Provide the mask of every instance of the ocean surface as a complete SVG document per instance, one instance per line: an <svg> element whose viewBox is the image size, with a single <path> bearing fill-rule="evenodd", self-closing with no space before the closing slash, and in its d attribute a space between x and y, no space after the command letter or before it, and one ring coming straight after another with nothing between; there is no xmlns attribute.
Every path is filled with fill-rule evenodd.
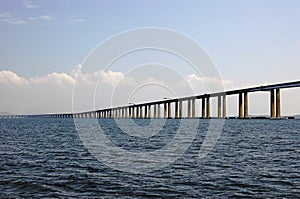
<svg viewBox="0 0 300 199"><path fill-rule="evenodd" d="M134 173L136 172L118 170L108 162L104 162L86 147L74 124L73 119L47 119L26 118L22 119L0 119L0 198L96 198L100 197L113 198L172 198L198 198L205 197L218 198L237 197L300 198L300 120L226 120L215 144L204 157L199 157L199 151L206 136L211 120L200 120L195 133L191 138L187 148L182 154L178 153L170 154L170 164L149 171ZM150 120L142 119L134 121L143 134L136 136L123 132L118 123L112 119L103 119L96 122L105 130L105 134L117 148L134 153L151 153L163 148L169 144L176 137L181 121L173 119L165 121L158 133L148 132ZM114 159L114 154L109 154L111 164L118 165L118 159ZM122 125L130 126L130 120L122 119ZM190 129L185 125L181 131L189 133ZM90 119L81 119L88 127ZM145 161L144 165L148 167L151 163L141 159L140 161ZM173 160L174 154L179 156ZM128 157L129 164L132 157ZM150 136L145 136L147 132Z"/></svg>

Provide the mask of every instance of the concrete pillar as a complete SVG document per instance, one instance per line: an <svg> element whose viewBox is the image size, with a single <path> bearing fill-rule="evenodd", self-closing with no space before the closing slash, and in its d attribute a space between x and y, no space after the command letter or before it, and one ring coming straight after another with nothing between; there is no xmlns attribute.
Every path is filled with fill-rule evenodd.
<svg viewBox="0 0 300 199"><path fill-rule="evenodd" d="M220 95L216 98L218 98L218 105L217 103L218 107L218 118L221 118L221 96Z"/></svg>
<svg viewBox="0 0 300 199"><path fill-rule="evenodd" d="M147 118L148 112L147 114L148 110L147 105L145 105L144 108L144 118Z"/></svg>
<svg viewBox="0 0 300 199"><path fill-rule="evenodd" d="M177 120L178 116L178 101L176 101L175 104L175 117Z"/></svg>
<svg viewBox="0 0 300 199"><path fill-rule="evenodd" d="M169 101L168 106L168 118L171 118L171 103Z"/></svg>
<svg viewBox="0 0 300 199"><path fill-rule="evenodd" d="M205 118L206 117L205 112L205 98L200 99L202 100L202 118Z"/></svg>
<svg viewBox="0 0 300 199"><path fill-rule="evenodd" d="M270 92L270 116L271 118L275 118L275 99L274 94L274 90L273 88Z"/></svg>
<svg viewBox="0 0 300 199"><path fill-rule="evenodd" d="M187 113L189 119L190 117L191 119L191 100L186 101L188 102L188 110L187 108L188 114Z"/></svg>
<svg viewBox="0 0 300 199"><path fill-rule="evenodd" d="M206 99L206 118L210 118L210 98L209 95Z"/></svg>
<svg viewBox="0 0 300 199"><path fill-rule="evenodd" d="M127 107L127 118L131 118L131 111L130 107Z"/></svg>
<svg viewBox="0 0 300 199"><path fill-rule="evenodd" d="M167 105L168 104L164 103L164 118L167 118Z"/></svg>
<svg viewBox="0 0 300 199"><path fill-rule="evenodd" d="M244 94L244 118L248 118L248 94L246 91Z"/></svg>
<svg viewBox="0 0 300 199"><path fill-rule="evenodd" d="M157 118L160 118L161 117L160 110L160 106L162 105L158 104L157 105Z"/></svg>
<svg viewBox="0 0 300 199"><path fill-rule="evenodd" d="M155 103L153 109L154 109L153 118L157 118L157 105Z"/></svg>
<svg viewBox="0 0 300 199"><path fill-rule="evenodd" d="M143 108L144 107L140 106L136 109L138 110L138 114L137 114L136 118L143 118Z"/></svg>
<svg viewBox="0 0 300 199"><path fill-rule="evenodd" d="M280 94L280 90L278 87L276 90L276 118L280 118L281 116L281 109Z"/></svg>
<svg viewBox="0 0 300 199"><path fill-rule="evenodd" d="M195 118L195 99L193 99L191 100L192 106L192 118Z"/></svg>
<svg viewBox="0 0 300 199"><path fill-rule="evenodd" d="M151 118L151 105L148 105L148 118Z"/></svg>
<svg viewBox="0 0 300 199"><path fill-rule="evenodd" d="M181 120L182 116L182 101L180 99L179 104L179 117Z"/></svg>
<svg viewBox="0 0 300 199"><path fill-rule="evenodd" d="M135 115L135 109L134 111L135 108L133 107L135 106L131 107L131 118L134 119Z"/></svg>
<svg viewBox="0 0 300 199"><path fill-rule="evenodd" d="M226 95L227 94L223 95L223 118L226 118L226 113L227 115L226 110Z"/></svg>
<svg viewBox="0 0 300 199"><path fill-rule="evenodd" d="M243 98L242 93L239 93L239 118L243 118Z"/></svg>

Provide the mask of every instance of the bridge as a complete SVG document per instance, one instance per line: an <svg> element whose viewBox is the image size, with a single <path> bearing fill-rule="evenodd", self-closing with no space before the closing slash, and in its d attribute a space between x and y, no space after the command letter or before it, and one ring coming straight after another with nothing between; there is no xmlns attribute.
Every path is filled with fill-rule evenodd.
<svg viewBox="0 0 300 199"><path fill-rule="evenodd" d="M73 113L48 114L28 115L12 115L0 116L0 117L11 118L84 118L171 118L173 112L177 120L183 118L183 102L187 102L187 118L195 118L196 109L195 102L201 100L201 118L211 118L210 109L210 102L212 98L217 98L217 118L226 118L226 100L227 96L234 95L238 96L238 118L242 119L249 118L248 94L255 92L270 92L270 118L281 118L281 97L280 93L281 89L300 87L300 81L295 81L293 82L281 83L255 87L233 90L208 94L204 94L179 98L169 99L165 99L163 100L137 104L132 104L125 106L114 107L85 112ZM172 103L175 108L172 111Z"/></svg>

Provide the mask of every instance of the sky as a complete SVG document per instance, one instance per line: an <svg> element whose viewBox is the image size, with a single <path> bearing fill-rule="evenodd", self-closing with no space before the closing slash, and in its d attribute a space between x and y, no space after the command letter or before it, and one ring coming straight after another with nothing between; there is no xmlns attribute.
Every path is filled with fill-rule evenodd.
<svg viewBox="0 0 300 199"><path fill-rule="evenodd" d="M176 97L218 90L221 83L224 90L299 80L300 74L300 1L294 0L278 1L274 0L252 1L213 1L178 1L134 0L120 1L46 0L0 0L0 113L23 114L67 112L74 111L74 96L82 97L78 110L87 110L128 104L129 100L136 103L162 99L164 97ZM146 50L129 54L121 58L107 70L101 65L93 71L87 69L85 63L95 48L112 37L133 29L141 29L149 27L160 28L175 31L190 38L201 46L213 62L218 73L218 78L198 74L186 63L179 58L168 53L155 50ZM298 102L300 97L300 89L282 90L282 113L287 115L300 113ZM269 93L250 94L250 114L269 114ZM238 99L234 96L228 99L228 115L236 115ZM80 94L73 93L78 82L82 82ZM124 42L112 46L112 50L131 44ZM96 82L101 76L101 86L89 85ZM94 89L94 96L83 92ZM174 41L174 45L181 45L179 41ZM205 89L205 85L209 85L210 89Z"/></svg>

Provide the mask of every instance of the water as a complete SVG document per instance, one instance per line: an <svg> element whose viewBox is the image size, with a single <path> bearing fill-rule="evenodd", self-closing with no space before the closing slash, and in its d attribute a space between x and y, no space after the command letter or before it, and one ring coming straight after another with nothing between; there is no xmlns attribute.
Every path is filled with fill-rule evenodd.
<svg viewBox="0 0 300 199"><path fill-rule="evenodd" d="M226 120L223 131L217 143L207 156L202 159L198 159L198 153L210 120L202 120L196 136L191 145L181 157L167 167L147 173L137 174L115 170L99 162L83 145L76 130L72 119L31 119L0 119L0 197L4 198L85 197L106 197L110 198L121 197L137 198L158 197L164 198L173 197L197 198L202 197L282 197L295 198L300 196L300 120ZM153 136L148 139L136 138L121 133L114 136L119 131L112 119L100 120L101 125L109 129L106 133L118 147L122 147L126 150L140 151L154 151L170 141L173 137L179 120L168 120L165 126L165 134L161 133ZM147 120L139 120L138 125L148 125Z"/></svg>

